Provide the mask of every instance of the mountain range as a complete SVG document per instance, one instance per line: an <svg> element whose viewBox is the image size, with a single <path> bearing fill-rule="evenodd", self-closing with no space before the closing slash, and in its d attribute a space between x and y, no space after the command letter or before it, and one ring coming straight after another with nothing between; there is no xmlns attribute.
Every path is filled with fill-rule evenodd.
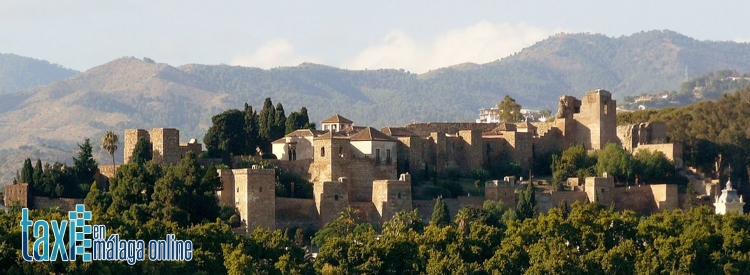
<svg viewBox="0 0 750 275"><path fill-rule="evenodd" d="M8 183L25 158L70 162L78 143L88 136L98 149L98 139L108 129L121 134L125 128L173 127L180 129L183 141L194 137L201 140L210 123L211 116L230 108L240 108L245 101L259 109L265 97L283 104L287 113L307 107L312 120L318 121L336 112L359 124L377 127L403 125L415 121L474 121L478 108L492 107L507 94L525 107L555 110L560 94L582 96L587 91L603 87L619 98L655 91L676 89L686 78L724 69L750 72L750 43L701 41L667 30L642 32L616 38L595 34L560 34L552 36L508 57L485 64L461 64L420 74L394 69L368 70L348 70L310 63L267 70L239 66L190 64L177 67L144 58L123 57L80 73L47 62L5 54L0 56L0 150L0 185ZM108 155L100 150L96 158L106 164Z"/></svg>

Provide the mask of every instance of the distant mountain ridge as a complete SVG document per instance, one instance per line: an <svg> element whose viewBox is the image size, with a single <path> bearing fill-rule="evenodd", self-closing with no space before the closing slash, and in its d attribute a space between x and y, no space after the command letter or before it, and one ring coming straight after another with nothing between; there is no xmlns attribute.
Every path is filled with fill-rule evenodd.
<svg viewBox="0 0 750 275"><path fill-rule="evenodd" d="M56 64L52 64L46 61L25 57L13 54L6 54L0 53L0 95L8 93L19 92L37 86L47 84L67 78L79 73L78 71L68 69Z"/></svg>
<svg viewBox="0 0 750 275"><path fill-rule="evenodd" d="M541 41L511 56L486 64L460 64L418 75L402 70L389 69L373 70L348 70L310 63L267 70L237 66L189 64L177 67L129 57L117 59L66 79L20 92L1 95L0 106L0 184L7 183L24 158L42 156L44 161L69 161L76 144L89 136L98 148L98 139L108 129L121 134L125 128L173 127L180 129L183 139L202 139L213 115L230 108L240 108L245 101L259 109L265 96L283 104L287 113L307 106L312 120L318 121L333 113L339 113L361 125L378 127L403 125L416 121L474 121L478 108L494 106L507 93L525 107L556 109L559 96L565 94L579 96L590 90L601 88L609 90L618 98L639 93L676 89L684 79L686 67L689 75L698 75L721 69L750 71L750 43L700 41L669 31L650 31L617 38L588 34L560 34ZM107 154L100 152L100 159L106 160Z"/></svg>

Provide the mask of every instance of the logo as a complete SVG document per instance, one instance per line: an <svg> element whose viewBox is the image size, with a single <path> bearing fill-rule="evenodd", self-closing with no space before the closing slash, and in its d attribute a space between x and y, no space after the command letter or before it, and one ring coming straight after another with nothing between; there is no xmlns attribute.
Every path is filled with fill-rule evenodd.
<svg viewBox="0 0 750 275"><path fill-rule="evenodd" d="M105 225L91 225L87 224L91 219L91 212L85 210L84 204L78 204L74 211L69 211L68 220L56 221L58 220L30 220L28 214L28 208L23 208L20 224L22 231L22 256L25 261L58 261L58 256L61 261L75 261L80 258L83 262L100 261L127 261L128 264L133 265L138 261L144 261L147 256L150 261L191 261L193 257L193 244L191 240L176 240L174 234L167 234L165 240L150 240L147 248L143 240L121 240L118 233L107 235ZM31 233L35 239L31 248L29 248L30 237Z"/></svg>

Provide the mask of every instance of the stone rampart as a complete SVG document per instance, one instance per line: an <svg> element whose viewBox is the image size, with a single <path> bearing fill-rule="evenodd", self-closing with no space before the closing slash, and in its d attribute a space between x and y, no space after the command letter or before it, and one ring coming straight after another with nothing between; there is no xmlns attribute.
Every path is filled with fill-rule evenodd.
<svg viewBox="0 0 750 275"><path fill-rule="evenodd" d="M75 210L75 206L78 204L83 204L84 199L62 198L35 197L33 197L33 204L35 209L39 209L58 208L64 212L71 211Z"/></svg>
<svg viewBox="0 0 750 275"><path fill-rule="evenodd" d="M430 136L430 134L436 132L441 133L456 134L462 130L473 130L481 132L489 131L499 126L501 123L472 123L468 122L464 123L458 122L447 122L443 123L437 122L430 122L426 123L414 123L404 126L407 130L419 136L426 137Z"/></svg>
<svg viewBox="0 0 750 275"><path fill-rule="evenodd" d="M276 197L276 204L275 212L276 220L276 229L291 228L295 228L316 229L322 227L319 223L319 218L314 199L285 198L281 197Z"/></svg>

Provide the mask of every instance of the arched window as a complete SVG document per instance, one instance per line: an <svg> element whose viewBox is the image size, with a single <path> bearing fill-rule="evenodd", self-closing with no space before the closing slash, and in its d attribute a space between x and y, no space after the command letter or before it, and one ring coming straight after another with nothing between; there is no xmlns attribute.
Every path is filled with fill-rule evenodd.
<svg viewBox="0 0 750 275"><path fill-rule="evenodd" d="M321 147L321 151L320 155L321 157L325 157L325 147Z"/></svg>

